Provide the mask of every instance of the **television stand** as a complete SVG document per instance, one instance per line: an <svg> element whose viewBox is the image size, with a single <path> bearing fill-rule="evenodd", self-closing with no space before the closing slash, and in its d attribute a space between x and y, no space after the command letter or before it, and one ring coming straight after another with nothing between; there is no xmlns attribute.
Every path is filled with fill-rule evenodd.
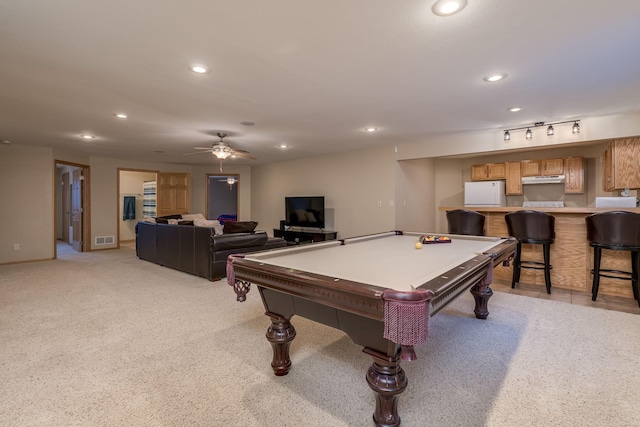
<svg viewBox="0 0 640 427"><path fill-rule="evenodd" d="M285 230L273 228L273 233L274 237L282 237L288 242L295 244L317 242L331 240L335 240L337 237L337 231L329 231L321 229L303 228L288 227Z"/></svg>

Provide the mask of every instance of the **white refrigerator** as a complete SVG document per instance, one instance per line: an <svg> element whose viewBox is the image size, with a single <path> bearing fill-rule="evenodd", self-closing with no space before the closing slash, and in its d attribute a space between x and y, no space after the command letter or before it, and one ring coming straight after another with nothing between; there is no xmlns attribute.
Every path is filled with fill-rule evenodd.
<svg viewBox="0 0 640 427"><path fill-rule="evenodd" d="M473 182L465 182L464 193L464 205L467 206L481 207L486 206L490 207L501 206L506 206L505 181L475 181Z"/></svg>

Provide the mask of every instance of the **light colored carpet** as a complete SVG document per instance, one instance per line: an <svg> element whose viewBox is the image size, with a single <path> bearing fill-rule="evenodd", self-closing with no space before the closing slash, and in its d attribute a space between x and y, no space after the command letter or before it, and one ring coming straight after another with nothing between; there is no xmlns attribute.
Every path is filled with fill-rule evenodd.
<svg viewBox="0 0 640 427"><path fill-rule="evenodd" d="M375 399L364 378L371 360L341 332L294 316L293 322L298 334L291 347L293 367L288 376L275 378L270 367L271 348L264 335L269 324L256 289L252 289L245 304L236 302L232 289L223 282L212 282L137 259L132 249L66 254L56 261L0 266L0 426L370 426ZM405 426L639 426L640 416L637 393L640 388L640 316L496 292L489 305L491 314L485 322L474 318L472 296L465 295L433 318L428 344L418 349L419 360L404 364L410 386L400 397L399 411Z"/></svg>

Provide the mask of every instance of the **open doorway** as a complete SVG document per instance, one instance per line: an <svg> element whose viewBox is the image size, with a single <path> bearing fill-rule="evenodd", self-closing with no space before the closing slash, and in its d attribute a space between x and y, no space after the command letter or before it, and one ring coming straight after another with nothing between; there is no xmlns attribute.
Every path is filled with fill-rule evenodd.
<svg viewBox="0 0 640 427"><path fill-rule="evenodd" d="M126 246L135 247L135 226L139 221L143 221L145 217L157 217L157 171L152 170L130 169L118 168L118 194L117 198L118 214L117 247Z"/></svg>
<svg viewBox="0 0 640 427"><path fill-rule="evenodd" d="M56 184L54 197L55 201L54 220L55 227L54 250L54 259L58 258L58 245L60 243L63 253L90 251L91 247L89 240L90 236L90 211L89 207L90 181L90 169L88 165L79 164L55 160L54 163Z"/></svg>
<svg viewBox="0 0 640 427"><path fill-rule="evenodd" d="M217 219L223 222L226 220L237 220L239 212L238 213L239 174L207 174L207 189L206 193L207 197L206 204L207 209L206 212L207 219Z"/></svg>

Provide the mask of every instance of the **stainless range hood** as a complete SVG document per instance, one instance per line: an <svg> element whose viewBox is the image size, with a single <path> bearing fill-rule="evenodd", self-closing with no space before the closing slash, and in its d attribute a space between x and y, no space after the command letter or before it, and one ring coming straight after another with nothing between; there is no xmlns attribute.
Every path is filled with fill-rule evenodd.
<svg viewBox="0 0 640 427"><path fill-rule="evenodd" d="M565 175L552 175L550 176L542 176L522 177L522 184L546 184L565 183Z"/></svg>

